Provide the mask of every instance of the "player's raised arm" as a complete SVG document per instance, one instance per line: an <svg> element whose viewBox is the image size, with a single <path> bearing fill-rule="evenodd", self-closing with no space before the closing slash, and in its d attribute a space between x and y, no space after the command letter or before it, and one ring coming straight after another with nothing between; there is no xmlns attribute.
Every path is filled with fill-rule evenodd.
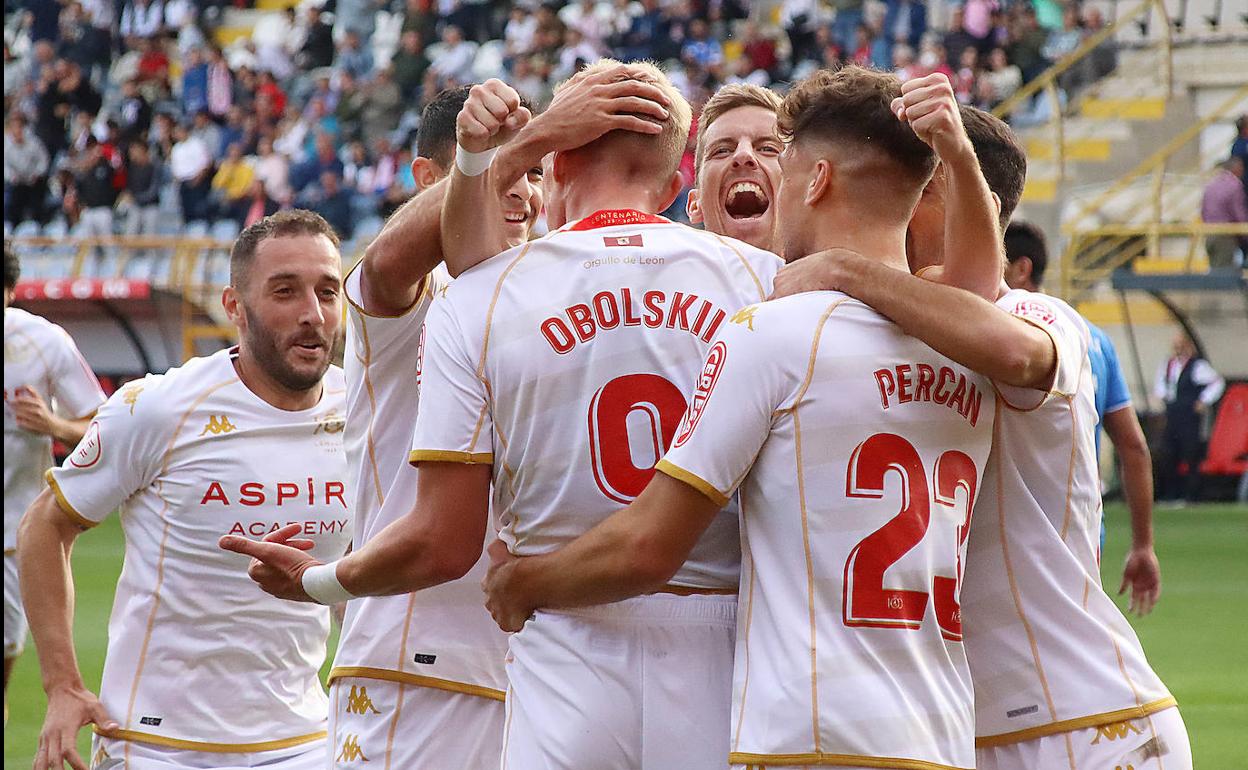
<svg viewBox="0 0 1248 770"><path fill-rule="evenodd" d="M449 271L454 274L513 245L504 234L503 204L513 187L534 169L541 167L544 158L551 153L581 147L615 129L650 134L660 134L668 100L656 85L637 79L637 70L626 63L574 77L561 86L548 109L532 120L513 89L495 79L473 88L457 123L457 157L442 223L442 241ZM555 226L562 225L562 215L550 216Z"/></svg>
<svg viewBox="0 0 1248 770"><path fill-rule="evenodd" d="M921 340L940 353L1004 385L1047 390L1053 382L1057 364L1057 348L1052 336L1038 326L1013 315L967 291L896 271L852 252L837 249L819 255L824 259L823 279L833 288L854 296L895 322L908 334Z"/></svg>
<svg viewBox="0 0 1248 770"><path fill-rule="evenodd" d="M376 238L367 246L361 267L362 293L367 311L377 315L397 315L411 307L418 299L422 281L442 259L440 219L447 186L443 180L424 190L406 202L392 215Z"/></svg>
<svg viewBox="0 0 1248 770"><path fill-rule="evenodd" d="M944 175L945 191L944 263L940 282L968 290L988 300L996 300L1001 285L1004 262L1003 244L998 222L998 207L981 170L972 142L963 126L959 106L948 78L944 74L936 73L902 83L902 95L892 105L899 118L910 123L916 134L936 152Z"/></svg>

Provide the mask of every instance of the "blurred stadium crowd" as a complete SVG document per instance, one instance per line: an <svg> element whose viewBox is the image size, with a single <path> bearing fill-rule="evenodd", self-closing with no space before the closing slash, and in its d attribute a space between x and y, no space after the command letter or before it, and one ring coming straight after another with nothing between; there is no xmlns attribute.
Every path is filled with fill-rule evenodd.
<svg viewBox="0 0 1248 770"><path fill-rule="evenodd" d="M659 61L697 108L720 84L745 81L779 88L819 67L850 61L896 71L903 79L941 70L951 77L963 102L990 109L1104 25L1099 12L1054 0L971 0L955 5L931 4L947 18L937 27L924 0L790 0L756 3L739 0L574 0L570 2L451 0L306 0L296 8L264 12L249 34L221 49L213 32L227 11L222 0L5 0L5 74L4 220L6 233L85 236L210 234L226 240L267 213L292 205L323 214L345 238L379 229L381 220L415 191L410 165L421 109L441 88L501 77L539 106L549 100L554 84L601 56ZM1103 45L1063 79L1067 92L1113 69L1114 49ZM1015 111L1015 121L1043 120L1048 101L1037 98L1035 108ZM692 182L692 144L683 168ZM683 195L670 213L683 218Z"/></svg>

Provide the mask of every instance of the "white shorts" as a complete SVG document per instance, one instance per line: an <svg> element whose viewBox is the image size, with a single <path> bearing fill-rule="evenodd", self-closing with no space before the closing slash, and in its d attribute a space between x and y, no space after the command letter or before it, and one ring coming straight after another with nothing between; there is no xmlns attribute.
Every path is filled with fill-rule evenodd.
<svg viewBox="0 0 1248 770"><path fill-rule="evenodd" d="M1095 770L1131 767L1135 770L1192 770L1193 760L1187 731L1177 707L1171 707L1142 718L1071 731L1006 745L977 749L977 770L1016 770L1021 767L1033 770L1065 770L1072 768Z"/></svg>
<svg viewBox="0 0 1248 770"><path fill-rule="evenodd" d="M657 594L579 610L538 612L510 641L507 668L509 682L503 768L507 770L724 770L728 754L737 596Z"/></svg>
<svg viewBox="0 0 1248 770"><path fill-rule="evenodd" d="M505 705L500 701L481 696L377 679L344 677L333 681L330 692L331 709L329 727L333 750L329 768L390 768L394 770L496 770L500 763Z"/></svg>
<svg viewBox="0 0 1248 770"><path fill-rule="evenodd" d="M3 613L4 635L4 656L6 660L18 657L24 649L28 627L21 600L16 553L6 552L4 556L4 600Z"/></svg>
<svg viewBox="0 0 1248 770"><path fill-rule="evenodd" d="M93 739L89 765L92 770L249 770L256 767L265 770L325 770L329 743L323 739L280 750L249 753L223 753L195 751L171 748L134 741L123 741L97 735Z"/></svg>

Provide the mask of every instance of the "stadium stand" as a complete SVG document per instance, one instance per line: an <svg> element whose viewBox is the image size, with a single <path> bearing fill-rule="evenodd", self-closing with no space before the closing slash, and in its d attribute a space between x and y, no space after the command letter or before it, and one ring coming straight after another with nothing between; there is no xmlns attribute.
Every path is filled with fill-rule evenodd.
<svg viewBox="0 0 1248 770"><path fill-rule="evenodd" d="M282 207L317 209L341 231L345 259L354 261L394 209L415 192L410 163L422 106L443 87L500 76L540 107L558 81L601 56L658 61L697 108L720 84L744 81L781 89L817 68L855 61L910 77L940 70L951 77L960 100L1008 117L1029 152L1029 175L1018 216L1039 225L1059 249L1048 290L1071 301L1118 342L1143 411L1150 406L1143 376L1163 355L1175 321L1189 329L1232 377L1248 375L1248 363L1234 345L1248 319L1242 258L1248 223L1201 205L1206 191L1244 168L1225 161L1248 152L1248 14L1224 0L761 0L599 0L488 2L409 0L7 0L5 20L5 234L14 237L32 279L69 281L88 297L121 291L119 280L144 282L178 317L147 350L149 360L174 361L229 339L215 299L225 278L226 248L241 227ZM681 170L692 183L692 141ZM666 214L684 219L684 194Z"/></svg>

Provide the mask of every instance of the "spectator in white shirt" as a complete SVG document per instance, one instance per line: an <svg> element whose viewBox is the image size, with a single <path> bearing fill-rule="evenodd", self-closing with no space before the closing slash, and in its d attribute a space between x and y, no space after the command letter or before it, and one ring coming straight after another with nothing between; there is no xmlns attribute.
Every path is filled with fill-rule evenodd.
<svg viewBox="0 0 1248 770"><path fill-rule="evenodd" d="M1165 403L1166 425L1162 444L1160 497L1165 500L1194 502L1199 499L1200 485L1199 465L1204 456L1202 434L1206 416L1221 397L1225 389L1225 381L1199 352L1189 336L1181 330L1175 337L1171 356L1159 369L1154 389L1154 396Z"/></svg>
<svg viewBox="0 0 1248 770"><path fill-rule="evenodd" d="M443 49L433 60L429 68L429 78L433 78L433 88L435 92L444 88L473 82L472 68L477 49L476 45L465 41L460 29L452 25L447 25L442 34Z"/></svg>
<svg viewBox="0 0 1248 770"><path fill-rule="evenodd" d="M177 125L174 130L175 143L170 154L170 172L178 187L184 221L206 221L208 217L208 201L212 171L212 156L208 148L201 139L191 134L184 125Z"/></svg>
<svg viewBox="0 0 1248 770"><path fill-rule="evenodd" d="M160 0L129 0L124 6L121 16L119 31L123 38L127 39L127 45L132 47L133 43L128 41L134 38L151 38L159 34L163 27L164 19L164 7Z"/></svg>

